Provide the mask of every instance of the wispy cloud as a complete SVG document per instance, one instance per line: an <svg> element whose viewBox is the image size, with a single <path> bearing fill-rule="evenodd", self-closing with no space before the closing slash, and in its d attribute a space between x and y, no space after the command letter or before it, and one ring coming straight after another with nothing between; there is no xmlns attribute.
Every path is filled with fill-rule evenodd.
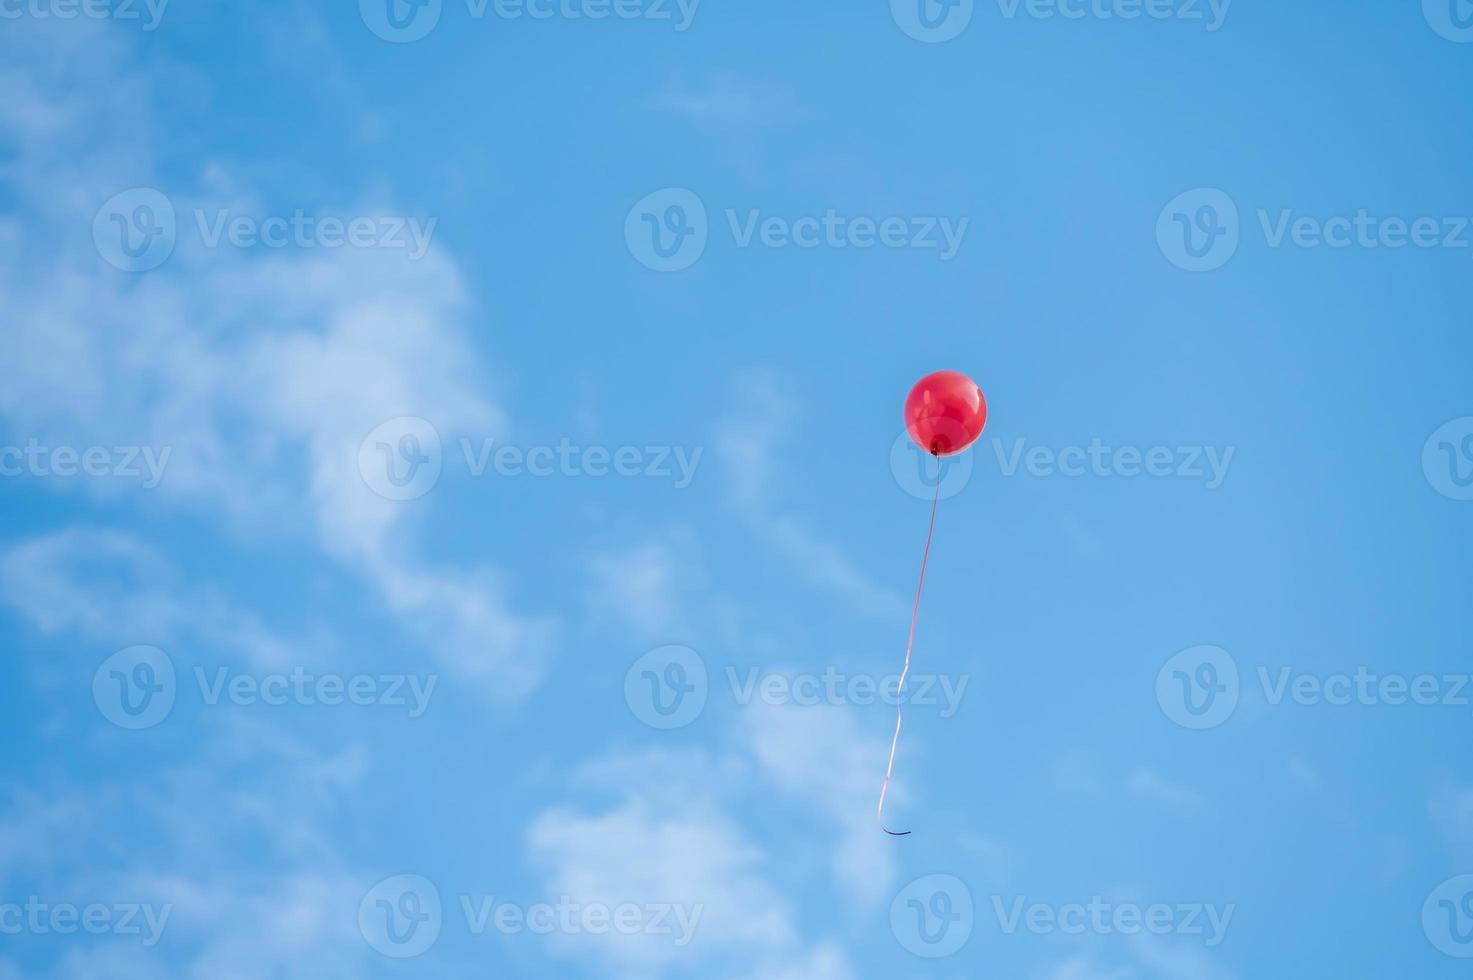
<svg viewBox="0 0 1473 980"><path fill-rule="evenodd" d="M880 586L858 568L838 545L827 540L809 527L808 521L788 512L780 504L775 470L795 449L785 437L789 425L802 409L784 390L774 372L750 369L736 378L732 405L718 426L717 444L732 505L741 516L799 576L846 599L855 611L870 617L897 618L908 612L904 600Z"/></svg>
<svg viewBox="0 0 1473 980"><path fill-rule="evenodd" d="M203 740L197 755L184 763L155 772L150 779L123 784L96 784L0 800L0 878L51 896L106 896L170 909L164 943L150 948L122 939L73 948L51 965L45 976L69 980L121 980L162 975L257 980L300 971L327 978L361 977L369 953L355 929L354 913L368 875L348 870L325 823L343 799L356 791L367 769L362 748L351 744L325 754L262 723L237 719Z"/></svg>
<svg viewBox="0 0 1473 980"><path fill-rule="evenodd" d="M1205 805L1205 800L1195 789L1181 784L1169 781L1153 770L1141 768L1133 772L1127 784L1131 793L1150 802L1184 813L1200 811Z"/></svg>
<svg viewBox="0 0 1473 980"><path fill-rule="evenodd" d="M0 429L58 444L120 443L171 447L169 469L150 501L224 519L241 543L264 533L314 537L322 553L359 576L408 632L495 694L520 694L537 682L558 631L550 616L514 612L491 570L435 567L416 553L410 507L376 496L357 469L360 443L380 423L405 414L427 418L444 430L495 431L505 415L491 400L464 324L467 298L456 264L434 249L418 262L392 250L340 249L315 255L262 258L233 249L189 247L184 233L170 263L134 280L120 276L74 236L29 241L23 262L0 280L9 307L0 353L16 382L0 389ZM154 181L148 114L162 81L131 66L128 41L78 22L57 30L25 17L7 28L8 75L22 94L6 119L23 133L25 150L5 170L19 192L21 208L66 218L62 226L89 229L93 212L114 192ZM181 227L190 220L185 207L202 189L175 189ZM90 66L78 80L56 71L61 59ZM67 179L52 179L60 161Z"/></svg>
<svg viewBox="0 0 1473 980"><path fill-rule="evenodd" d="M184 583L165 557L133 535L105 530L73 528L27 540L0 552L0 598L40 632L50 635L70 632L103 644L176 643L186 638L265 670L290 664L292 652L304 645L276 634L249 611L241 609L219 592Z"/></svg>
<svg viewBox="0 0 1473 980"><path fill-rule="evenodd" d="M860 801L864 751L853 730L832 712L776 708L737 729L733 749L718 754L694 749L609 755L588 763L575 774L574 785L618 794L619 803L592 812L561 806L541 812L527 831L529 851L545 877L548 888L584 901L680 903L702 909L693 940L685 950L675 948L668 936L574 937L563 943L568 954L617 963L619 976L659 976L680 964L685 971L700 962L703 975L729 977L813 976L843 980L853 975L842 949L829 941L808 947L795 924L799 915L771 870L780 859L774 849L793 845L786 837L763 847L748 835L737 818L738 800L755 793L798 801L840 825L841 833L832 858L835 887L874 911L877 892L888 885L892 871L889 860L877 855L879 836ZM862 822L865 842L857 837Z"/></svg>
<svg viewBox="0 0 1473 980"><path fill-rule="evenodd" d="M587 563L589 578L589 601L595 615L612 617L636 630L642 637L653 638L685 626L704 583L695 536L687 530L677 530L650 536L624 547L604 549L590 556Z"/></svg>
<svg viewBox="0 0 1473 980"><path fill-rule="evenodd" d="M1428 805L1431 818L1445 842L1459 861L1473 861L1473 789L1448 782L1441 786L1431 797Z"/></svg>
<svg viewBox="0 0 1473 980"><path fill-rule="evenodd" d="M742 713L743 734L764 771L785 792L802 799L812 812L820 814L838 830L831 854L832 872L844 895L864 906L878 902L894 881L896 850L878 828L874 815L888 742L882 731L862 732L852 710L840 707L770 706L757 701ZM892 782L890 804L902 804L906 795L902 784Z"/></svg>
<svg viewBox="0 0 1473 980"><path fill-rule="evenodd" d="M657 108L700 123L730 129L747 129L791 122L800 116L796 96L784 86L745 78L732 73L721 73L700 86L681 78L670 82L653 101Z"/></svg>

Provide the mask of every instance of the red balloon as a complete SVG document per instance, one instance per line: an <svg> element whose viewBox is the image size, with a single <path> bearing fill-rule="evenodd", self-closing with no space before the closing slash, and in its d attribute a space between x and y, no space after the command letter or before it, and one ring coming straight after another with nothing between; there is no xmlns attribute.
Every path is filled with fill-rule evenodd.
<svg viewBox="0 0 1473 980"><path fill-rule="evenodd" d="M987 414L986 400L977 384L961 373L950 371L938 371L923 378L914 386L906 400L904 412L906 427L912 439L925 451L938 457L961 453L979 438L985 426Z"/></svg>

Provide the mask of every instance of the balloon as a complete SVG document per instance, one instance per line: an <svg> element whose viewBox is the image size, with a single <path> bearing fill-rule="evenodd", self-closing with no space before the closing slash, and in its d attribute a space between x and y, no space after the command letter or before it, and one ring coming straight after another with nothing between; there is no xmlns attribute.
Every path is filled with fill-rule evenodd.
<svg viewBox="0 0 1473 980"><path fill-rule="evenodd" d="M938 371L924 377L914 386L906 400L904 410L905 423L911 438L925 451L937 457L953 455L962 452L979 438L986 423L987 411L986 400L977 384L961 373L950 371Z"/></svg>

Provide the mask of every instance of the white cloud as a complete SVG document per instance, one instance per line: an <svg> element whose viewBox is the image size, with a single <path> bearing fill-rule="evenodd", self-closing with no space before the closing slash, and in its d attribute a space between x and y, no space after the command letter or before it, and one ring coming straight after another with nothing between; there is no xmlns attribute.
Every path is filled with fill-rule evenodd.
<svg viewBox="0 0 1473 980"><path fill-rule="evenodd" d="M669 627L675 615L675 557L667 546L658 542L648 542L628 551L595 555L590 561L589 568L596 581L596 603L614 610L645 633L656 633Z"/></svg>
<svg viewBox="0 0 1473 980"><path fill-rule="evenodd" d="M670 531L624 547L606 549L590 556L586 564L592 582L589 600L595 614L612 616L634 628L645 638L657 638L685 628L694 620L706 622L705 612L691 610L691 606L698 603L698 594L705 583L694 535L686 531Z"/></svg>
<svg viewBox="0 0 1473 980"><path fill-rule="evenodd" d="M0 597L42 634L76 633L87 639L113 645L179 643L186 637L217 652L236 657L256 668L279 668L290 663L294 643L271 632L256 616L235 606L220 594L181 582L173 567L152 548L132 535L111 531L73 528L27 540L0 552Z"/></svg>
<svg viewBox="0 0 1473 980"><path fill-rule="evenodd" d="M677 967L689 974L697 963L705 976L817 977L826 980L845 980L853 975L840 948L824 942L807 949L797 927L797 912L771 874L774 857L748 837L731 816L725 799L739 787L751 788L751 764L736 754L714 756L695 750L610 756L581 768L574 783L620 792L620 803L592 814L562 807L542 812L527 832L528 850L544 874L548 890L579 902L678 903L699 915L692 943L680 949L669 936L619 935L562 937L563 950L605 964L610 973L625 977L661 976Z"/></svg>
<svg viewBox="0 0 1473 980"><path fill-rule="evenodd" d="M844 894L865 906L879 901L894 882L895 852L892 841L882 833L875 819L875 809L889 745L885 734L863 732L850 709L839 707L770 706L758 700L742 713L744 735L764 771L786 792L798 797L833 824L837 832L831 858L832 871ZM904 786L898 778L892 781L886 804L892 809L905 802Z"/></svg>
<svg viewBox="0 0 1473 980"><path fill-rule="evenodd" d="M167 975L202 980L271 980L284 974L334 978L361 977L370 953L356 930L356 905L372 876L347 870L337 851L337 835L325 831L325 821L360 784L367 771L367 754L356 744L325 754L260 722L236 719L202 740L198 760L124 784L105 783L13 798L0 811L0 878L7 891L48 896L51 901L131 903L169 909L161 944L147 948L135 937L117 937L66 952L47 967L45 976L62 980L122 980Z"/></svg>
<svg viewBox="0 0 1473 980"><path fill-rule="evenodd" d="M2 173L17 188L21 213L40 216L10 277L0 276L8 314L0 351L11 381L0 392L0 432L57 445L145 445L172 449L166 477L146 502L223 518L241 541L263 534L315 537L323 553L361 576L405 628L495 694L519 694L536 682L557 631L552 619L515 613L489 570L432 567L414 553L411 514L431 505L433 497L410 506L381 499L366 486L357 468L358 445L377 424L404 414L428 418L443 432L493 433L504 415L490 399L465 325L465 291L454 263L434 249L418 262L393 249L340 249L265 258L228 248L206 249L191 236L190 192L169 188L181 222L178 247L167 265L142 275L123 275L102 262L90 243L91 216L113 192L154 181L149 108L159 95L156 74L135 68L126 35L102 32L81 21L57 26L23 17L5 31L7 105L0 118L23 151ZM92 480L88 488L106 495L126 491L120 482ZM230 184L218 165L210 165L207 186Z"/></svg>
<svg viewBox="0 0 1473 980"><path fill-rule="evenodd" d="M790 912L780 895L760 874L765 855L719 814L690 810L674 812L652 807L636 797L611 811L593 816L558 809L541 814L528 832L528 845L534 858L547 868L549 888L582 903L676 904L688 910L695 925L691 953L718 952L747 944L761 946L786 945L795 941ZM683 954L676 937L644 934L624 936L616 933L586 939L598 943L597 953L634 969L676 962Z"/></svg>
<svg viewBox="0 0 1473 980"><path fill-rule="evenodd" d="M776 502L777 466L792 449L785 435L801 408L783 389L771 371L749 371L737 378L735 403L718 427L717 442L732 503L744 520L790 565L811 582L846 599L854 609L868 616L896 619L907 614L909 605L862 573L839 547L812 531L804 520L783 511Z"/></svg>
<svg viewBox="0 0 1473 980"><path fill-rule="evenodd" d="M764 968L750 974L743 980L852 980L856 975L842 949L833 944L825 943L818 946L806 955L798 955L789 960L770 963Z"/></svg>

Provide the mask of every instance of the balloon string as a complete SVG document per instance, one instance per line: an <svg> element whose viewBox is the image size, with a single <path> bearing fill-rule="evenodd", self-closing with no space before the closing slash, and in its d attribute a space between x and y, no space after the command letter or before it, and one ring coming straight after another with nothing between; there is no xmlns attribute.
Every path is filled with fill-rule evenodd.
<svg viewBox="0 0 1473 980"><path fill-rule="evenodd" d="M942 472L941 459L937 456L938 464L935 490L926 540L913 608L903 667L897 687L897 719L885 775L876 812L876 818L882 829L891 836L909 836L910 831L894 832L883 825L883 812L886 795L891 778L903 717L902 696L910 665L922 588L934 530Z"/></svg>

